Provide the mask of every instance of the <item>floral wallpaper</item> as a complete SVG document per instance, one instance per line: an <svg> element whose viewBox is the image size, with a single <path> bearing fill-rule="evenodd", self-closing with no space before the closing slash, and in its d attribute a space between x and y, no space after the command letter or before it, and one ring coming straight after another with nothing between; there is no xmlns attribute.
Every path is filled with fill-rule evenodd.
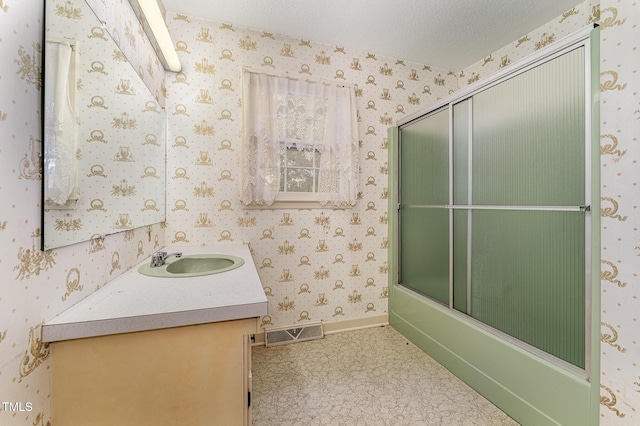
<svg viewBox="0 0 640 426"><path fill-rule="evenodd" d="M151 92L162 106L164 106L165 96L165 73L149 39L145 36L143 27L139 22L128 0L85 0L101 21L116 43ZM65 3L78 3L78 0L64 0Z"/></svg>
<svg viewBox="0 0 640 426"><path fill-rule="evenodd" d="M41 125L43 2L34 0L0 0L0 117L0 200L0 273L4 278L0 283L0 425L51 425L50 399L49 347L41 342L41 325L151 255L164 244L164 229L159 225L144 227L45 252L39 251L41 232L41 188L42 182L41 155Z"/></svg>
<svg viewBox="0 0 640 426"><path fill-rule="evenodd" d="M640 215L638 211L640 146L639 47L640 3L615 0L588 1L514 43L454 75L445 71L336 46L324 45L173 14L167 19L186 70L180 74L166 74L167 114L169 118L167 229L154 225L43 253L39 251L40 221L41 156L40 109L43 4L34 0L0 0L0 162L0 273L7 279L0 281L0 424L50 426L49 387L49 349L39 340L41 324L83 298L164 245L240 241L249 243L270 301L271 316L263 319L264 324L287 324L322 319L329 321L378 315L386 312L383 271L386 267L386 127L404 115L426 107L458 87L497 70L504 61L514 61L536 49L536 43L558 38L595 20L601 23L602 319L601 340L601 425L626 425L640 422L640 330L638 323L640 284ZM356 84L362 95L358 99L361 133L362 198L354 210L242 210L236 200L240 104L239 70L243 66ZM12 402L14 410L2 402Z"/></svg>
<svg viewBox="0 0 640 426"><path fill-rule="evenodd" d="M168 143L167 186L167 244L196 245L242 241L250 245L269 303L269 315L262 318L262 327L288 325L313 321L335 322L369 317L385 323L387 308L387 194L388 190L387 127L406 115L431 104L457 87L456 74L423 65L339 46L322 45L311 40L296 39L175 14L167 18L183 67L182 73L168 75L167 88ZM333 81L352 85L356 87L360 149L360 180L358 201L355 208L342 210L322 209L244 210L239 201L239 163L242 117L240 73L243 67L301 78Z"/></svg>
<svg viewBox="0 0 640 426"><path fill-rule="evenodd" d="M561 15L554 20L519 38L515 41L459 72L459 86L463 87L484 78L554 42L566 37L590 24L598 23L600 14L597 0L587 0Z"/></svg>
<svg viewBox="0 0 640 426"><path fill-rule="evenodd" d="M602 424L631 424L640 423L640 306L640 144L640 50L640 6L638 2L602 0L600 4L601 46L600 92L601 114L601 234L602 238L601 257L602 264L601 277L601 412Z"/></svg>

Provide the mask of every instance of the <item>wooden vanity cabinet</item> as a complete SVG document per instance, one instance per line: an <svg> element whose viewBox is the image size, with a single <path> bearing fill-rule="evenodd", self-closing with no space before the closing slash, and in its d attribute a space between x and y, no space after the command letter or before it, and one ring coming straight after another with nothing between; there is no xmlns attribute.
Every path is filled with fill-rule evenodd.
<svg viewBox="0 0 640 426"><path fill-rule="evenodd" d="M251 352L249 336L257 332L258 324L256 317L229 321L54 342L51 343L52 399L52 426L103 425L133 425L137 426L182 425L249 425L251 421L249 404Z"/></svg>

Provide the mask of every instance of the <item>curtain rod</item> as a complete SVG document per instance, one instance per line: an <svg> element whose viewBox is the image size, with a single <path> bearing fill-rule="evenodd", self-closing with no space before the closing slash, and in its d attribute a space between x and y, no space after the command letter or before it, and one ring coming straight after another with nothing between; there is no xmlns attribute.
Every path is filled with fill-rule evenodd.
<svg viewBox="0 0 640 426"><path fill-rule="evenodd" d="M62 38L58 37L50 37L46 39L46 42L58 44L62 44L70 46L72 50L76 51L75 50L77 42L75 39Z"/></svg>
<svg viewBox="0 0 640 426"><path fill-rule="evenodd" d="M244 72L248 72L256 74L262 74L275 77L285 77L293 80L304 81L314 83L319 83L329 85L335 85L341 87L352 88L353 86L349 84L346 84L333 81L320 79L310 78L303 78L290 75L291 74L283 73L267 72L260 70L255 69L248 67L243 67L242 70Z"/></svg>

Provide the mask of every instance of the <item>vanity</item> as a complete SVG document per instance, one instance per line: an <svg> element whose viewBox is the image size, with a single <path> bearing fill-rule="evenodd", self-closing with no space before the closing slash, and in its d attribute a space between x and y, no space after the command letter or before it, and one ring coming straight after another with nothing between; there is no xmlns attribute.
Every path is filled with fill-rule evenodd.
<svg viewBox="0 0 640 426"><path fill-rule="evenodd" d="M245 261L240 266L208 275L157 277L142 274L137 270L149 263L148 259L43 325L43 341L50 343L52 384L52 422L55 426L76 425L250 425L251 359L251 336L258 331L259 317L267 314L267 301L248 247L242 244L224 244L210 247L170 247L162 250L169 252L181 252L184 257L202 253L214 253ZM174 261L170 256L166 263Z"/></svg>

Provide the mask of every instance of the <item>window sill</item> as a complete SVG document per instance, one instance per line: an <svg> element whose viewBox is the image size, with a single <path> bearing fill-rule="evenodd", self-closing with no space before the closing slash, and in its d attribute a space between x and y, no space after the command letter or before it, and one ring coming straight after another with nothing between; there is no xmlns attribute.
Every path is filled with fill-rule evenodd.
<svg viewBox="0 0 640 426"><path fill-rule="evenodd" d="M343 206L337 207L329 204L324 206L320 204L316 193L286 193L284 194L279 194L272 205L257 205L243 206L244 209L249 210L266 210L289 209L322 209L343 210L350 209L354 206Z"/></svg>

